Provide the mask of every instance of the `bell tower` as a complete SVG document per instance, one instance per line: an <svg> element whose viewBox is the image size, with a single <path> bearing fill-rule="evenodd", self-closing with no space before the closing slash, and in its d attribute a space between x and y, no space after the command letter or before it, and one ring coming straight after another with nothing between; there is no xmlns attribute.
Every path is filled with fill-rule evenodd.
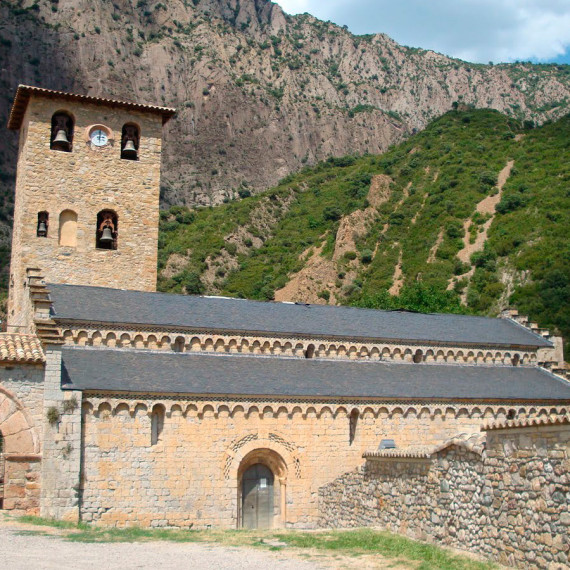
<svg viewBox="0 0 570 570"><path fill-rule="evenodd" d="M47 283L63 283L151 291L156 289L162 127L174 113L174 109L61 92L19 85L7 128L20 131L8 307L8 326L25 328L29 320L27 309L27 269L39 269Z"/></svg>

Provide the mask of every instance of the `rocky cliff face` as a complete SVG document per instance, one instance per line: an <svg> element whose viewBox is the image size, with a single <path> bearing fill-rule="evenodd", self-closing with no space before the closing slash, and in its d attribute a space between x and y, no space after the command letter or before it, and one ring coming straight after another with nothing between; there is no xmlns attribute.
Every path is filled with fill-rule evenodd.
<svg viewBox="0 0 570 570"><path fill-rule="evenodd" d="M570 73L567 66L498 65L490 66L469 64L431 52L402 47L384 35L354 36L344 29L306 15L290 17L268 0L60 0L0 0L0 90L0 120L5 123L17 83L174 106L179 113L166 130L162 199L164 204L214 204L269 186L291 172L332 155L369 152L378 153L426 125L429 120L450 109L454 102L493 108L520 118L540 122L563 115L570 99ZM17 136L5 131L0 139L0 190L4 204L1 223L8 221L16 155Z"/></svg>

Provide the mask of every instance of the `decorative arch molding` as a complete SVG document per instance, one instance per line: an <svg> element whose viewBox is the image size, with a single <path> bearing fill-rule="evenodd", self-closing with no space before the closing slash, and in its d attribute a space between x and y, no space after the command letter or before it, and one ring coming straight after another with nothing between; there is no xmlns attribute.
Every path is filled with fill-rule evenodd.
<svg viewBox="0 0 570 570"><path fill-rule="evenodd" d="M40 453L41 448L39 435L30 414L14 394L0 385L0 431L4 439L4 451L6 454L23 455L35 455Z"/></svg>
<svg viewBox="0 0 570 570"><path fill-rule="evenodd" d="M537 353L530 350L498 350L493 347L479 346L473 349L455 346L439 346L413 343L351 342L338 344L338 340L238 335L214 333L215 332L188 333L178 330L136 330L120 325L105 329L93 323L85 323L73 328L63 328L62 333L67 344L116 347L116 338L122 338L121 348L133 350L156 350L176 352L211 353L237 353L255 355L271 355L277 357L291 357L306 358L309 351L312 358L320 358L350 360L364 360L409 361L424 365L448 363L457 363L488 366L512 366L514 357L521 366L537 365Z"/></svg>
<svg viewBox="0 0 570 570"><path fill-rule="evenodd" d="M289 475L297 479L301 478L300 460L295 447L278 434L270 434L261 437L258 432L253 431L229 445L223 457L221 464L221 471L225 480L237 482L244 470L256 461L263 463L263 458L269 462L267 466L271 468L276 478L285 483Z"/></svg>
<svg viewBox="0 0 570 570"><path fill-rule="evenodd" d="M506 403L484 404L480 402L450 402L400 401L344 401L338 402L292 399L277 401L262 399L252 399L240 398L213 400L206 397L194 397L139 395L134 395L128 400L124 395L100 394L85 395L85 414L99 415L103 412L110 415L115 414L118 406L123 410L127 407L132 418L143 407L150 411L155 404L164 405L168 417L174 413L184 418L196 418L201 421L223 417L249 417L261 422L284 416L301 420L328 418L348 418L352 410L358 410L360 416L365 416L372 419L388 419L407 417L423 417L449 419L467 418L480 420L499 419L506 415ZM526 417L555 416L564 414L567 406L561 406L514 403L507 408L516 408L518 415Z"/></svg>

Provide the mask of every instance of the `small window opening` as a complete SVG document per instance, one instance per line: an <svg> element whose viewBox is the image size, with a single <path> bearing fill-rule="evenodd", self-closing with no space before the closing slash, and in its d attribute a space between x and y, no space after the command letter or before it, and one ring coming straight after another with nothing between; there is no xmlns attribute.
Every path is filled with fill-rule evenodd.
<svg viewBox="0 0 570 570"><path fill-rule="evenodd" d="M421 363L423 360L423 351L418 349L415 353L413 357L413 362L416 363Z"/></svg>
<svg viewBox="0 0 570 570"><path fill-rule="evenodd" d="M306 359L310 359L314 358L315 351L315 347L314 344L309 344L305 353L305 357Z"/></svg>
<svg viewBox="0 0 570 570"><path fill-rule="evenodd" d="M49 219L49 215L47 211L43 211L38 213L37 224L37 237L47 237L48 233Z"/></svg>
<svg viewBox="0 0 570 570"><path fill-rule="evenodd" d="M77 220L78 218L76 212L69 210L65 210L61 212L59 219L59 245L71 247L76 247L77 243Z"/></svg>
<svg viewBox="0 0 570 570"><path fill-rule="evenodd" d="M128 160L138 160L138 153L140 136L138 127L133 124L125 124L122 129L121 146L121 158Z"/></svg>
<svg viewBox="0 0 570 570"><path fill-rule="evenodd" d="M118 218L116 213L110 210L104 210L98 213L97 218L96 243L96 248L101 249L116 250L118 242Z"/></svg>
<svg viewBox="0 0 570 570"><path fill-rule="evenodd" d="M174 352L184 352L185 348L185 341L184 337L177 337L174 342L173 347Z"/></svg>
<svg viewBox="0 0 570 570"><path fill-rule="evenodd" d="M164 406L160 404L156 404L152 409L151 420L151 445L155 445L162 440L162 435L164 426L165 410Z"/></svg>
<svg viewBox="0 0 570 570"><path fill-rule="evenodd" d="M507 414L506 418L508 419L506 420L514 420L516 417L516 412L514 409L510 409Z"/></svg>
<svg viewBox="0 0 570 570"><path fill-rule="evenodd" d="M512 366L518 366L520 361L520 356L517 354L515 354L513 358L511 360Z"/></svg>
<svg viewBox="0 0 570 570"><path fill-rule="evenodd" d="M357 409L353 409L350 415L349 422L349 445L352 445L355 439L356 435L357 427L359 416L359 412Z"/></svg>
<svg viewBox="0 0 570 570"><path fill-rule="evenodd" d="M74 125L73 120L70 115L64 112L59 112L54 114L52 118L51 130L50 149L60 151L71 152L72 148Z"/></svg>

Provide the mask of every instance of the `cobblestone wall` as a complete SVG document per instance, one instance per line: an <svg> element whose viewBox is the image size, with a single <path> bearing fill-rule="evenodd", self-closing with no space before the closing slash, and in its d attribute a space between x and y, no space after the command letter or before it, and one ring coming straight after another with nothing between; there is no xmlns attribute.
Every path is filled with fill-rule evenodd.
<svg viewBox="0 0 570 570"><path fill-rule="evenodd" d="M548 426L487 431L487 448L481 455L455 444L425 459L387 458L368 460L364 466L346 474L319 490L320 526L340 528L375 525L419 539L427 540L480 553L509 566L561 569L570 567L570 425Z"/></svg>

